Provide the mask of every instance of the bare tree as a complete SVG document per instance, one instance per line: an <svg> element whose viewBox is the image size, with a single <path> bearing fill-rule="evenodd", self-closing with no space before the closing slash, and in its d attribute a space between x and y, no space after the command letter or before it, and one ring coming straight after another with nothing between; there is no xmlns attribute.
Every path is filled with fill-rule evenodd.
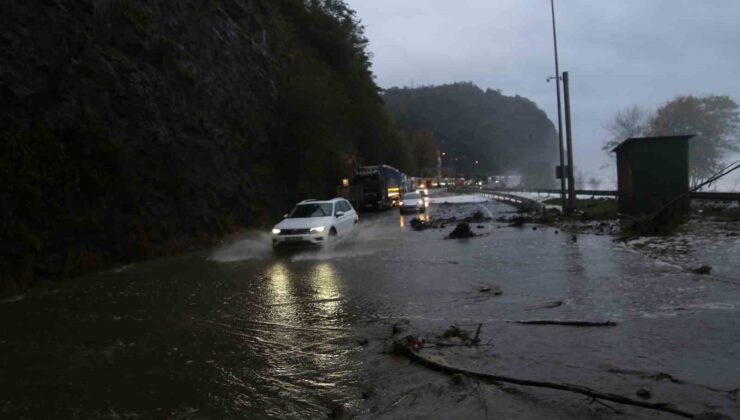
<svg viewBox="0 0 740 420"><path fill-rule="evenodd" d="M643 136L647 130L649 122L651 118L651 113L638 105L634 104L629 107L618 111L610 122L605 127L609 135L602 148L608 153L621 142L627 138Z"/></svg>
<svg viewBox="0 0 740 420"><path fill-rule="evenodd" d="M602 180L600 178L594 177L593 176L589 178L588 183L592 190L598 190L602 182Z"/></svg>
<svg viewBox="0 0 740 420"><path fill-rule="evenodd" d="M574 185L576 189L582 189L585 185L585 176L582 170L577 170L574 177Z"/></svg>

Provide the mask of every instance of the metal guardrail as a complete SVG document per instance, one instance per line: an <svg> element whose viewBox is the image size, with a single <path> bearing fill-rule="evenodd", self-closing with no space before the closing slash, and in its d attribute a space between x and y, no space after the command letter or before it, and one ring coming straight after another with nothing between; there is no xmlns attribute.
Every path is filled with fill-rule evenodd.
<svg viewBox="0 0 740 420"><path fill-rule="evenodd" d="M448 188L448 190L470 193L482 194L498 201L509 203L518 208L523 207L528 207L532 209L536 209L538 211L542 210L545 206L544 204L534 200L518 196L501 191L482 188L460 187Z"/></svg>
<svg viewBox="0 0 740 420"><path fill-rule="evenodd" d="M699 191L690 193L690 198L700 200L731 201L740 201L740 193L734 192L703 192ZM488 189L484 187L478 192L494 192L510 194L523 193L553 194L559 196L561 190L553 189L516 190ZM617 197L619 192L612 190L575 190L576 195L583 195L607 197Z"/></svg>
<svg viewBox="0 0 740 420"><path fill-rule="evenodd" d="M575 190L576 195L604 196L611 197L616 197L618 194L618 192L613 190ZM510 193L528 193L549 194L560 195L560 189L543 189L521 190L502 190L498 189L493 191L504 191ZM482 189L486 189L485 187Z"/></svg>
<svg viewBox="0 0 740 420"><path fill-rule="evenodd" d="M726 201L740 201L740 193L732 192L694 192L690 194L690 198L695 199L705 200Z"/></svg>

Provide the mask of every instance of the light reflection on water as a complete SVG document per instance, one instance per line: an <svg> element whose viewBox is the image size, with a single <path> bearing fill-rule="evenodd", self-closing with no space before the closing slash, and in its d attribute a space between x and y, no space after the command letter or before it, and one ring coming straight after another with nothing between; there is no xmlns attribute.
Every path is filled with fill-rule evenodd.
<svg viewBox="0 0 740 420"><path fill-rule="evenodd" d="M419 219L421 221L426 222L430 221L430 217L429 217L428 213L424 212L425 213L421 213L414 215L399 215L399 227L404 230L408 224L415 218Z"/></svg>
<svg viewBox="0 0 740 420"><path fill-rule="evenodd" d="M428 214L402 215L389 212L362 216L357 232L338 247L284 257L273 257L267 234L252 234L210 252L206 258L183 257L141 264L94 278L78 291L67 289L57 295L0 305L6 320L0 330L23 345L5 360L23 361L23 354L44 355L61 367L59 377L66 379L70 358L94 361L95 348L79 346L94 335L99 343L136 342L132 347L114 344L115 354L104 355L111 364L91 366L103 377L110 379L102 408L90 401L87 413L109 411L142 413L142 417L158 417L158 406L183 414L195 409L206 418L324 418L334 400L360 405L359 381L367 381L389 397L382 407L416 400L401 397L427 380L439 384L439 378L381 353L380 348L395 319L408 319L432 334L458 322L484 325L483 335L496 346L476 348L475 362L517 376L542 376L632 393L637 383L604 374L602 366L664 371L715 387L736 388L737 341L731 331L739 331L740 291L708 277L695 277L614 247L611 238L581 235L576 242L550 228L516 229L491 224L474 240L458 242L442 239L452 227L412 232L408 225L411 219L429 220ZM619 327L607 329L571 329L519 326L504 322L511 319L559 319L618 320ZM29 380L31 385L17 387L6 400L22 402L52 375L39 375L37 356L8 376L17 383ZM433 217L466 216L478 209L504 213L512 209L498 204L471 203L465 207L440 204L433 206ZM520 401L503 400L499 394L493 401L499 407L523 410L517 417L542 418ZM458 407L445 392L427 392L430 410ZM127 400L132 387L117 380L128 375L137 379L136 405ZM419 403L387 417L419 417ZM482 286L501 286L502 296L481 293ZM668 390L666 400L681 401L683 393ZM79 374L68 379L75 386L85 379ZM59 339L44 342L36 331ZM707 400L722 405L724 400L709 395ZM153 354L153 363L143 360L141 354ZM369 338L364 351L357 338ZM59 311L60 302L75 312ZM159 380L150 376L160 368Z"/></svg>
<svg viewBox="0 0 740 420"><path fill-rule="evenodd" d="M305 409L296 410L296 405L313 404L318 400L339 398L341 385L351 380L350 353L335 344L346 340L349 333L341 321L346 311L341 289L342 279L331 261L290 262L275 261L265 270L267 285L267 303L264 315L275 328L269 332L270 340L285 345L286 351L262 351L268 367L261 375L281 393L288 392L289 399L277 402L277 406L287 404L283 413L298 412ZM320 409L313 405L309 410ZM299 393L306 396L297 398ZM282 414L276 410L275 415Z"/></svg>

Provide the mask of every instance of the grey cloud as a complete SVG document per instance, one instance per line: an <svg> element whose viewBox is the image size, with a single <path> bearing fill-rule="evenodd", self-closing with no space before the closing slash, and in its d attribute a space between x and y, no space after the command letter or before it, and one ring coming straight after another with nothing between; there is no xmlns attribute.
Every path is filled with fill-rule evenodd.
<svg viewBox="0 0 740 420"><path fill-rule="evenodd" d="M728 94L740 102L740 57L738 53L740 2L729 0L628 0L612 1L590 0L556 0L556 7L561 69L571 72L576 161L586 172L595 173L608 159L599 148L605 135L604 126L615 111L634 103L653 108L680 94ZM377 80L382 87L444 83L469 80L484 88L501 89L505 94L526 96L535 102L556 122L554 85L544 80L554 73L549 0L347 0L366 26Z"/></svg>

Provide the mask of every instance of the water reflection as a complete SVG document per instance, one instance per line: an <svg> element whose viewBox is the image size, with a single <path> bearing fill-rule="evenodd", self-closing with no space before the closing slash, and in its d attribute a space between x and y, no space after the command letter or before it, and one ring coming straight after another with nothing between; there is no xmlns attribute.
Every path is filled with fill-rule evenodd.
<svg viewBox="0 0 740 420"><path fill-rule="evenodd" d="M267 277L269 280L269 303L272 305L278 305L281 303L286 301L291 295L291 284L290 273L286 265L281 262L276 262L267 270Z"/></svg>
<svg viewBox="0 0 740 420"><path fill-rule="evenodd" d="M316 265L312 274L312 282L314 289L314 293L317 301L331 301L335 303L339 301L341 296L339 277L336 271L331 263L324 261Z"/></svg>
<svg viewBox="0 0 740 420"><path fill-rule="evenodd" d="M409 222L415 218L417 218L420 220L425 222L430 221L430 218L427 212L423 212L425 213L421 213L414 215L399 215L399 225L401 229L404 229L408 223ZM406 220L407 216L410 219Z"/></svg>
<svg viewBox="0 0 740 420"><path fill-rule="evenodd" d="M265 271L268 289L266 315L271 329L263 332L258 339L266 348L261 353L267 364L261 375L270 391L260 393L278 395L287 391L294 403L306 403L339 392L338 387L350 380L351 372L349 354L345 346L341 345L347 338L348 333L344 328L342 320L346 311L342 290L342 277L331 261L324 261L289 263L277 260ZM286 407L286 412L296 412L296 407ZM289 401L282 402L272 401L278 406Z"/></svg>

